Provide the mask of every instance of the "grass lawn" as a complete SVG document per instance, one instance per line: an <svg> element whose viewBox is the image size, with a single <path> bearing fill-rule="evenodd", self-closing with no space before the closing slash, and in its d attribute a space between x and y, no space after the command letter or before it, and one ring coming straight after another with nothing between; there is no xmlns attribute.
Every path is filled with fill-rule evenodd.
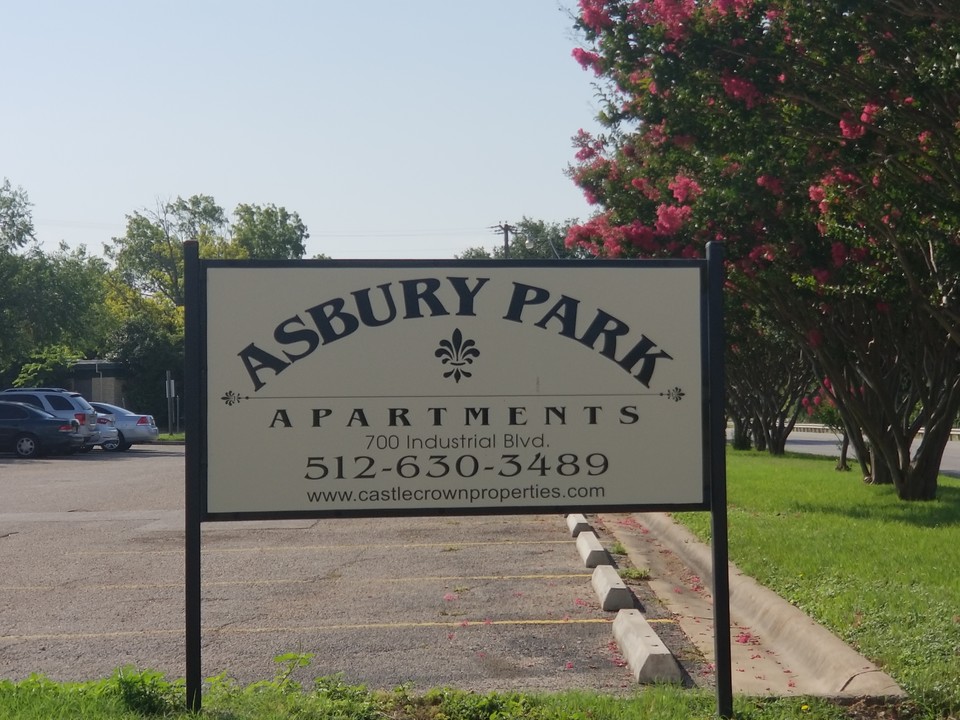
<svg viewBox="0 0 960 720"><path fill-rule="evenodd" d="M806 611L892 675L911 695L910 703L899 707L845 707L824 700L735 698L737 718L769 720L868 718L929 720L960 717L960 480L943 477L937 501L907 504L897 499L892 487L866 486L852 473L836 473L833 460L802 456L773 458L761 453L730 451L728 457L729 532L731 558L740 568ZM314 687L299 687L286 679L293 668L309 661L305 656L290 655L279 658L277 676L243 688L222 677L212 679L203 701L203 717L227 720L282 718L339 718L343 720L620 720L643 718L674 720L714 717L716 706L714 693L665 687L643 689L630 699L578 693L546 696L510 694L481 695L440 689L412 696L404 687L385 693L344 685L335 678L319 678ZM109 679L80 683L54 683L38 676L20 682L0 681L0 719L90 718L96 720L157 717L185 718L182 684L147 671L124 670ZM676 516L704 538L709 538L709 513L683 513Z"/></svg>
<svg viewBox="0 0 960 720"><path fill-rule="evenodd" d="M960 712L960 480L941 476L937 501L911 504L898 500L892 486L868 486L854 473L835 472L833 460L800 456L773 458L754 452L728 451L728 511L730 555L738 567L825 625L894 677L918 704ZM709 515L684 513L677 516L701 537L709 538Z"/></svg>

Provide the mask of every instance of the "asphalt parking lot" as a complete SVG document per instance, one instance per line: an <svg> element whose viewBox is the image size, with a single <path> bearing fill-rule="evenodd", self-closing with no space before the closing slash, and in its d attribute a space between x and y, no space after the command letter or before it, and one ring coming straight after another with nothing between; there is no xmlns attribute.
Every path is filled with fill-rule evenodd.
<svg viewBox="0 0 960 720"><path fill-rule="evenodd" d="M202 676L225 673L243 683L272 677L278 667L272 658L283 653L312 653L313 659L300 680L341 673L345 680L383 689L409 683L416 690L449 685L483 692L495 690L553 691L580 688L620 694L636 687L610 629L615 613L602 610L563 517L552 515L207 523L202 537ZM162 672L169 678L184 677L183 452L182 446L136 446L127 453L102 453L27 461L0 455L0 554L5 572L0 583L0 677L19 679L37 671L59 681L99 678L126 664ZM636 586L637 603L650 618L659 619L666 643L682 661L689 685L710 683L701 658L643 584Z"/></svg>

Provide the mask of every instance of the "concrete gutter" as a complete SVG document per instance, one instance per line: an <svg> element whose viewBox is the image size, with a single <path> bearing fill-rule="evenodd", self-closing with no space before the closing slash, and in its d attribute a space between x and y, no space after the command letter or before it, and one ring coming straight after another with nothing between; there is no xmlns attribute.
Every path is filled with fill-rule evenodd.
<svg viewBox="0 0 960 720"><path fill-rule="evenodd" d="M782 598L743 573L735 565L729 563L731 616L735 624L745 624L762 637L764 646L787 660L792 671L802 679L805 690L811 694L833 697L905 697L905 693L892 678L840 639ZM712 554L709 547L700 541L688 530L663 513L640 513L632 516L700 577L706 587L712 587Z"/></svg>

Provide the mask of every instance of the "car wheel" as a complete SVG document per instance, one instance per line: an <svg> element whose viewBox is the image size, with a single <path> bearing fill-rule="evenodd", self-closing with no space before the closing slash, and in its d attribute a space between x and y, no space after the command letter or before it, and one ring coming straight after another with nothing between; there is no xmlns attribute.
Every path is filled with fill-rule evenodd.
<svg viewBox="0 0 960 720"><path fill-rule="evenodd" d="M14 445L17 456L23 458L33 458L37 456L39 451L39 446L35 437L31 435L25 434L17 437Z"/></svg>
<svg viewBox="0 0 960 720"><path fill-rule="evenodd" d="M118 432L118 445L117 450L123 452L127 451L131 447L131 443L127 442L124 437L122 432Z"/></svg>
<svg viewBox="0 0 960 720"><path fill-rule="evenodd" d="M117 451L122 449L122 444L119 437L105 442L101 446L103 450L112 452Z"/></svg>

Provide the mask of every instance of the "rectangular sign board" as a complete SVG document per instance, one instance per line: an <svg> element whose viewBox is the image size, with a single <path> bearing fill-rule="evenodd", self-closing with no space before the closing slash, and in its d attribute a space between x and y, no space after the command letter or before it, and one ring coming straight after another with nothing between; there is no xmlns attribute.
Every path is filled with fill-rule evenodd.
<svg viewBox="0 0 960 720"><path fill-rule="evenodd" d="M705 261L634 262L410 261L200 262L202 512L205 519L494 513L636 509L708 508L706 314L707 277Z"/></svg>

